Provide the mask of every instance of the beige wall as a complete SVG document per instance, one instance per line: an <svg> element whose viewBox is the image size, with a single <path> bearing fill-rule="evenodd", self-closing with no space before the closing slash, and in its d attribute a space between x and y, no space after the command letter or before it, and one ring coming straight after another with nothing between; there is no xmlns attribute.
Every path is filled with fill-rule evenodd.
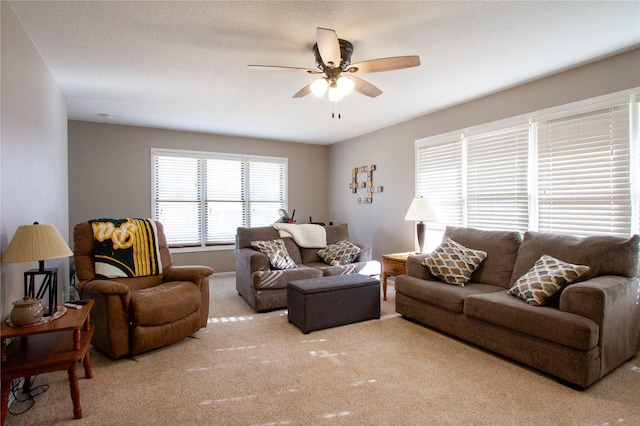
<svg viewBox="0 0 640 426"><path fill-rule="evenodd" d="M150 148L164 148L283 157L288 158L289 187L289 212L296 210L295 218L301 223L307 223L311 215L314 221L326 221L328 217L328 196L327 187L329 179L328 147L324 146L224 136L98 123L69 121L69 219L71 235L75 224L96 217L151 217L151 175ZM174 253L173 258L176 264L202 264L213 267L217 272L234 271L235 265L232 250ZM279 216L274 211L274 222Z"/></svg>
<svg viewBox="0 0 640 426"><path fill-rule="evenodd" d="M30 40L10 6L5 0L1 4L1 71L0 202L0 247L3 254L18 226L35 222L53 223L68 242L67 121L66 101L48 68ZM8 316L13 302L23 297L23 271L38 267L37 262L0 265L0 278L1 318ZM46 267L58 267L59 292L69 287L68 258L46 261Z"/></svg>
<svg viewBox="0 0 640 426"><path fill-rule="evenodd" d="M333 220L348 222L353 239L373 245L375 256L379 258L384 253L414 250L415 231L414 224L403 220L415 191L414 142L419 139L569 103L634 88L640 88L640 48L608 59L567 71L466 103L371 133L332 145L330 151L330 163L333 171L329 187L329 215ZM378 167L374 175L374 184L384 186L384 193L374 195L374 202L370 205L358 205L356 196L348 189L352 166L374 164ZM427 243L432 246L440 242L432 239Z"/></svg>

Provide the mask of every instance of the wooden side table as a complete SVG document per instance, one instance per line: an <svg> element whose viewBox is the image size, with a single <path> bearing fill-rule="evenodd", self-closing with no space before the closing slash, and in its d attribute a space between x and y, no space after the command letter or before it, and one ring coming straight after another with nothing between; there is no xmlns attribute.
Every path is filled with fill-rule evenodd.
<svg viewBox="0 0 640 426"><path fill-rule="evenodd" d="M76 419L82 418L82 413L76 367L77 361L83 361L86 379L92 378L91 364L88 349L95 328L90 322L90 312L94 304L94 300L90 300L80 309L68 308L66 313L61 317L49 322L37 325L18 327L11 327L2 320L1 329L2 358L1 371L1 424L4 424L8 409L8 401L12 380L24 377L26 390L30 388L30 377L39 374L62 370L68 370L70 391L74 410L74 415ZM6 340L12 338L11 344L7 345Z"/></svg>
<svg viewBox="0 0 640 426"><path fill-rule="evenodd" d="M382 256L382 278L383 296L383 300L387 300L387 278L390 276L394 276L406 274L406 263L408 256L416 252L404 252L400 253L386 254Z"/></svg>

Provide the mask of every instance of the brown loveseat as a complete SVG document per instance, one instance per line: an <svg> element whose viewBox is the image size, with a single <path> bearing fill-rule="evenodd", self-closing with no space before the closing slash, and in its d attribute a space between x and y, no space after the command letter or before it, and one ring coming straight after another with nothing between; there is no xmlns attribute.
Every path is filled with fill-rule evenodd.
<svg viewBox="0 0 640 426"><path fill-rule="evenodd" d="M543 233L527 232L523 236L517 232L485 231L467 228L448 227L444 235L466 247L487 252L487 257L471 275L471 280L462 287L443 283L420 263L427 255L412 255L407 262L407 274L396 278L396 311L406 318L412 319L485 348L552 375L566 383L581 388L589 386L635 355L640 348L640 318L638 266L639 262L639 237L635 235L629 239L610 237L593 237L581 238ZM574 264L587 265L591 269L574 283L566 286L548 306L533 306L518 298L508 294L508 290L544 254Z"/></svg>
<svg viewBox="0 0 640 426"><path fill-rule="evenodd" d="M141 353L182 340L207 325L209 306L209 277L214 270L205 266L173 266L171 257L161 223L156 221L159 251L163 267L163 274L128 278L97 279L95 271L94 238L91 224L87 222L76 225L74 229L74 254L75 270L79 281L75 286L82 299L95 299L95 304L91 314L91 320L95 326L95 332L91 343L100 351L114 358Z"/></svg>
<svg viewBox="0 0 640 426"><path fill-rule="evenodd" d="M354 243L361 249L359 256L350 263L341 265L328 265L318 254L318 248L309 248L299 247L293 239L289 237L281 238L279 232L273 227L237 228L235 255L236 267L236 288L240 295L258 312L287 307L287 282L296 280L343 274L358 273L371 276L380 274L380 263L372 258L372 250L371 246ZM289 255L298 267L291 269L276 270L271 267L268 257L251 246L251 241L270 241L282 239ZM325 226L327 245L334 244L340 241L349 241L349 233L347 224Z"/></svg>

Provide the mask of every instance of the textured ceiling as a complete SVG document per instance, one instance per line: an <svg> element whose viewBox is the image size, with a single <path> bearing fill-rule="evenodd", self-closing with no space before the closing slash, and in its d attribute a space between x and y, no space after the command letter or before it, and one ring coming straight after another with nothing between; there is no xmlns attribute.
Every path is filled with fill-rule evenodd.
<svg viewBox="0 0 640 426"><path fill-rule="evenodd" d="M67 99L70 119L75 119L322 144L337 142L639 46L640 42L640 1L533 1L491 2L425 1L267 1L259 2L237 1L9 1L12 7L47 63ZM339 104L342 119L331 118L333 104L310 95L296 100L291 97L314 78L304 73L249 70L248 64L278 65L314 68L313 46L317 26L333 29L355 46L351 62L401 55L420 55L421 67L382 73L358 75L384 92L374 100L354 92Z"/></svg>

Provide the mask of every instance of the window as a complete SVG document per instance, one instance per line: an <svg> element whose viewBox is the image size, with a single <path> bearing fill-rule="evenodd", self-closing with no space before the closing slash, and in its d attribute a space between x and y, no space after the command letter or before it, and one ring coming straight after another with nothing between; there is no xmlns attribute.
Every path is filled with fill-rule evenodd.
<svg viewBox="0 0 640 426"><path fill-rule="evenodd" d="M528 226L528 143L529 125L522 125L501 131L468 136L466 140L467 148L467 192L466 212L467 216L466 225L477 228L490 228L504 230L526 230Z"/></svg>
<svg viewBox="0 0 640 426"><path fill-rule="evenodd" d="M253 227L270 225L278 219L278 210L287 207L287 158L259 157L176 150L152 149L152 210L154 218L163 223L169 247L198 247L234 244L237 227Z"/></svg>
<svg viewBox="0 0 640 426"><path fill-rule="evenodd" d="M625 236L639 232L640 201L639 196L640 147L638 103L635 94L631 99L610 101L605 105L582 107L580 111L567 109L541 118L513 118L505 124L479 126L458 134L438 136L416 142L417 195L429 197L441 216L435 227L442 229L446 225L477 227L484 229L553 232L582 236L595 235L610 235Z"/></svg>
<svg viewBox="0 0 640 426"><path fill-rule="evenodd" d="M462 142L451 136L434 141L417 149L417 181L418 195L428 196L438 211L438 219L436 223L442 226L447 224L454 225L463 225L463 169Z"/></svg>
<svg viewBox="0 0 640 426"><path fill-rule="evenodd" d="M545 232L576 233L583 235L609 234L614 235L629 235L631 227L631 206L629 108L627 104L586 113L537 123L537 140L538 186L537 191L539 223L538 230Z"/></svg>

